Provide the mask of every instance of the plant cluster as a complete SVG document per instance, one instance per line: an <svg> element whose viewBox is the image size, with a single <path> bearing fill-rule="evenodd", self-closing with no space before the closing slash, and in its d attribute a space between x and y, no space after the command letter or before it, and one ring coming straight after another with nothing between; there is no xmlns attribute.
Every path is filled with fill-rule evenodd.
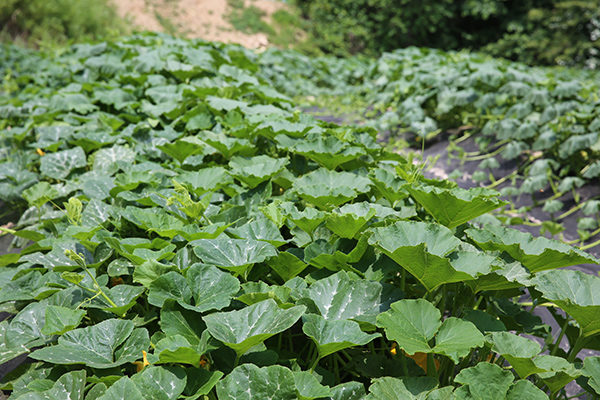
<svg viewBox="0 0 600 400"><path fill-rule="evenodd" d="M7 65L31 58L37 67L15 71L12 89L2 95L0 194L11 206L28 205L14 229L7 230L21 244L31 243L19 253L0 256L0 309L13 315L0 323L0 363L27 353L32 360L3 378L2 387L16 399L332 399L346 400L451 399L541 399L566 397L564 386L575 380L592 396L600 395L600 357L577 358L582 349L600 349L600 278L562 267L598 261L586 253L558 242L495 226L477 227L468 221L504 205L495 191L479 188L464 191L451 182L425 179L414 161L386 151L375 142L375 129L331 126L293 109L291 101L258 76L258 56L238 46L175 39L165 35L137 35L115 42L76 45L53 57L4 46L1 54ZM546 307L562 328L555 333L532 312Z"/></svg>
<svg viewBox="0 0 600 400"><path fill-rule="evenodd" d="M542 203L551 220L538 224L542 230L557 234L564 230L559 220L581 209L584 215L579 221L579 234L581 243L598 235L598 198L581 201L575 189L596 181L600 173L600 108L597 97L598 73L566 69L536 68L465 52L455 53L429 49L407 48L384 54L376 60L354 58L340 59L325 57L313 59L288 52L273 50L262 57L260 62L269 67L264 74L282 91L298 96L313 93L329 93L344 99L353 98L354 103L366 102L373 105L381 114L365 124L381 131L392 131L409 138L431 139L443 132L465 126L461 135L451 138L448 149L452 158L459 158L462 162L479 161L478 171L473 176L478 183L489 181L492 188L504 184L502 193L509 197L532 195L548 189L553 195ZM512 174L505 176L494 175L494 171L501 166L502 160L515 160L519 168ZM469 152L460 147L466 139L475 140L480 151ZM566 195L572 195L576 204L573 209L561 213ZM504 223L516 224L526 222L521 218L502 218ZM277 69L278 64L291 66L289 70ZM510 214L520 211L511 207Z"/></svg>

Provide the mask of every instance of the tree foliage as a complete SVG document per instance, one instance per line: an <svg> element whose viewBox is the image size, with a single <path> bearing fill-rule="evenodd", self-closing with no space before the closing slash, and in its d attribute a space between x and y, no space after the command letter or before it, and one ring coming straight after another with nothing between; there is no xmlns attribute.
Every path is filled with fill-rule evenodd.
<svg viewBox="0 0 600 400"><path fill-rule="evenodd" d="M309 30L322 50L338 55L345 55L358 53L375 54L411 45L448 49L469 48L483 50L491 54L529 63L570 65L583 63L594 68L597 63L598 39L600 35L600 2L596 0L583 1L561 0L443 0L439 1L429 0L416 1L412 0L296 0L297 6L301 9Z"/></svg>

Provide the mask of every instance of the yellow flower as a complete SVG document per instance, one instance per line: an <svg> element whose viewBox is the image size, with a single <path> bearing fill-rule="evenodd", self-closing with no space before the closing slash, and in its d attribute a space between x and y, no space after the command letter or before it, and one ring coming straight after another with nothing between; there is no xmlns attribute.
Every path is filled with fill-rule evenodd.
<svg viewBox="0 0 600 400"><path fill-rule="evenodd" d="M145 366L150 365L150 364L147 359L147 353L146 351L142 351L143 355L143 361L139 361L133 362L137 367L137 372L139 372L143 370Z"/></svg>

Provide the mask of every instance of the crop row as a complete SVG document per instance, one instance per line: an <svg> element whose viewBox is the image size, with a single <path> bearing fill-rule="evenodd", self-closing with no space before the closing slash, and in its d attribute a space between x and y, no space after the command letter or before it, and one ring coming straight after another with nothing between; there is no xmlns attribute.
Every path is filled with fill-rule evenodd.
<svg viewBox="0 0 600 400"><path fill-rule="evenodd" d="M236 46L182 40L160 35L137 35L116 42L77 45L53 56L2 47L6 80L0 107L0 195L9 206L25 208L15 227L2 230L13 235L22 252L0 256L0 309L13 315L0 323L0 363L27 354L35 362L21 366L3 378L2 387L16 399L322 399L538 399L566 397L565 385L575 380L593 396L600 394L600 357L577 358L582 349L600 349L599 277L561 268L582 263L598 263L594 257L563 243L501 227L471 225L473 219L505 205L493 189L462 190L450 181L427 180L412 162L377 145L375 129L332 126L293 109L292 100L265 81L265 74L279 75L261 64L262 57ZM532 310L546 307L562 329L554 333ZM569 344L566 350L559 345L565 337Z"/></svg>

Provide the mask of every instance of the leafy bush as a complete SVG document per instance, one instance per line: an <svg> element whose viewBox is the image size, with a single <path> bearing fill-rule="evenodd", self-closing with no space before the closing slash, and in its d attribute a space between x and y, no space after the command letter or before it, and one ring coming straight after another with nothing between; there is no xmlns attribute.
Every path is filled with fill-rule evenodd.
<svg viewBox="0 0 600 400"><path fill-rule="evenodd" d="M70 40L78 40L95 39L112 35L116 36L126 30L125 23L118 18L110 0L4 0L0 5L0 26L2 26L2 35L9 38L29 43L45 42L50 43L61 43Z"/></svg>
<svg viewBox="0 0 600 400"><path fill-rule="evenodd" d="M307 26L320 48L329 53L344 56L357 53L372 55L409 46L430 47L445 49L480 49L496 55L531 64L560 65L586 64L591 67L597 64L600 32L600 4L599 0L587 1L555 0L548 1L458 0L433 1L389 0L295 0L307 21Z"/></svg>
<svg viewBox="0 0 600 400"><path fill-rule="evenodd" d="M16 399L186 399L319 399L489 398L500 399L565 397L564 385L576 379L592 394L599 394L599 357L576 358L582 348L598 349L600 277L560 268L598 260L562 243L495 226L478 227L469 221L505 204L492 189L461 190L452 182L425 179L414 163L377 145L373 128L354 129L327 124L295 110L289 98L258 77L257 55L237 46L178 40L165 35L138 35L115 42L74 46L55 57L1 47L7 64L33 59L14 72L20 89L4 95L0 109L1 172L0 194L13 205L26 207L15 229L2 229L14 235L16 244L34 242L19 253L0 256L0 308L13 316L0 323L0 363L27 353L34 362L6 375L1 386ZM554 332L531 312L531 305L547 308L562 330ZM559 345L564 336L570 344L566 352ZM534 303L520 300L527 290Z"/></svg>

